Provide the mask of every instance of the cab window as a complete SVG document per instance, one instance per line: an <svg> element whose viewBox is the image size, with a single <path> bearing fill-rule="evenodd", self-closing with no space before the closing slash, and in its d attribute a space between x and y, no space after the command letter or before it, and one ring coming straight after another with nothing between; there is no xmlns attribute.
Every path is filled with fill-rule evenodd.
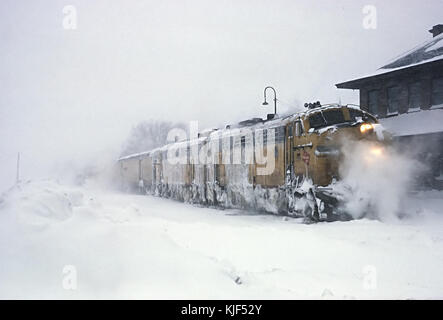
<svg viewBox="0 0 443 320"><path fill-rule="evenodd" d="M361 110L353 109L349 108L348 111L349 109L350 118L351 122L356 122L359 118L366 122L376 123L376 119L369 114L367 113L362 112Z"/></svg>
<svg viewBox="0 0 443 320"><path fill-rule="evenodd" d="M317 129L319 128L345 123L346 121L344 117L343 111L342 109L339 109L335 110L331 110L321 111L313 114L309 116L310 129L311 128Z"/></svg>

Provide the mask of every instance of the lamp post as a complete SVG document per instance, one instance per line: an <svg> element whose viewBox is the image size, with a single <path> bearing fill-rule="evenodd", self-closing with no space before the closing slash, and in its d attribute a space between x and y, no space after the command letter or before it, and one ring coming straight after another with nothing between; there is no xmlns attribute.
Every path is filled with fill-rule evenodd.
<svg viewBox="0 0 443 320"><path fill-rule="evenodd" d="M272 89L272 90L274 93L274 116L278 115L277 114L277 98L276 91L273 87L269 86L266 86L264 90L264 101L262 105L266 106L269 103L266 100L266 93L267 89Z"/></svg>

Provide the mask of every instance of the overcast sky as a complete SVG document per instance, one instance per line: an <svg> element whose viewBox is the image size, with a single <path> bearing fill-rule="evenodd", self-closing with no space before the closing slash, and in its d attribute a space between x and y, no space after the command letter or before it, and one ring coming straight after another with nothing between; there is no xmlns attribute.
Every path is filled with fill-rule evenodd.
<svg viewBox="0 0 443 320"><path fill-rule="evenodd" d="M0 5L0 91L0 188L14 184L16 153L22 152L22 178L34 178L47 174L55 163L92 159L110 150L119 150L131 127L142 120L151 118L185 122L198 119L202 127L215 126L272 113L272 107L261 107L263 89L267 84L275 87L282 102L279 106L281 113L309 101L358 103L358 93L334 88L335 83L372 72L394 57L432 37L427 30L435 24L443 23L443 0L373 1L348 0L228 1L165 1L105 0L35 1L1 0ZM63 29L63 7L73 4L77 14L77 30ZM377 28L368 30L362 24L365 15L362 11L365 5L374 5L377 10Z"/></svg>

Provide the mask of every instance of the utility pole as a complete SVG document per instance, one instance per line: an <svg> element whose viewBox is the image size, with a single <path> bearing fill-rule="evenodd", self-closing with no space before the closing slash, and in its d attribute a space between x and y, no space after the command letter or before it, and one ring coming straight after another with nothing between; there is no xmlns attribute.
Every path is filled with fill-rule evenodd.
<svg viewBox="0 0 443 320"><path fill-rule="evenodd" d="M18 152L17 157L17 162L16 177L16 184L20 183L19 182L20 166L20 152Z"/></svg>

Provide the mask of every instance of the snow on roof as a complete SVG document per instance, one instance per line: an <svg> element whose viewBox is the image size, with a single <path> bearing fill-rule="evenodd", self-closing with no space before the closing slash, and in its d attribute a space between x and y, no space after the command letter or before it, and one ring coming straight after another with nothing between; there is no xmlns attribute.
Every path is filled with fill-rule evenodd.
<svg viewBox="0 0 443 320"><path fill-rule="evenodd" d="M340 83L337 85L343 85L343 84L359 80L392 72L440 60L443 60L443 34L441 34L412 49L406 52L395 58L379 69L369 74Z"/></svg>
<svg viewBox="0 0 443 320"><path fill-rule="evenodd" d="M429 62L430 60L435 61L437 57L439 59L443 59L443 33L433 38L401 55L381 68L382 69L393 69L401 67L406 67L411 65L415 65L421 63Z"/></svg>
<svg viewBox="0 0 443 320"><path fill-rule="evenodd" d="M443 132L443 108L438 109L422 110L421 111L404 114L398 116L381 119L378 120L383 126L387 130L395 136L404 136Z"/></svg>
<svg viewBox="0 0 443 320"><path fill-rule="evenodd" d="M116 161L118 161L127 160L133 158L137 158L145 156L147 156L149 155L151 151L143 151L145 152L136 153L121 157Z"/></svg>

